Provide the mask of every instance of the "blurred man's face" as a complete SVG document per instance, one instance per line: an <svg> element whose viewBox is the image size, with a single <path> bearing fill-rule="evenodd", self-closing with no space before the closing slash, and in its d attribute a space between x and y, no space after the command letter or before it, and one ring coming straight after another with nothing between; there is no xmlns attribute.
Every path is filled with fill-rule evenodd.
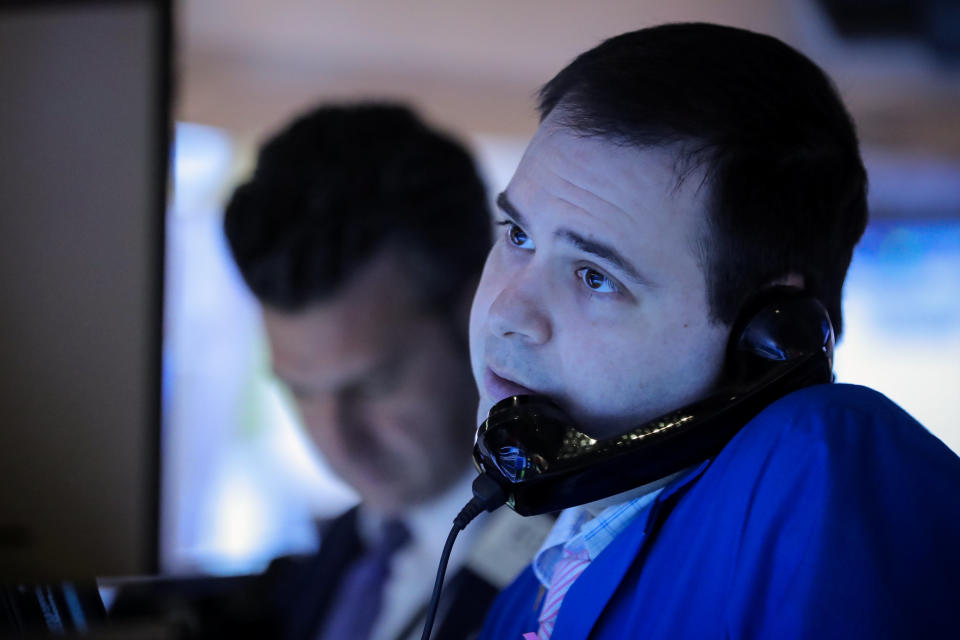
<svg viewBox="0 0 960 640"><path fill-rule="evenodd" d="M401 264L386 252L361 269L334 298L295 314L264 309L264 318L276 374L290 389L311 438L335 472L356 489L366 505L387 514L431 497L445 489L467 468L471 447L476 396L465 352L455 344L450 320L424 311Z"/></svg>
<svg viewBox="0 0 960 640"><path fill-rule="evenodd" d="M472 307L470 325L471 362L480 397L478 420L483 420L492 404L511 395L532 392L549 396L568 411L594 437L609 437L704 396L715 382L721 369L729 329L710 321L705 280L695 249L704 221L706 187L701 188L702 175L696 171L677 188L676 157L669 149L638 150L575 134L555 125L552 116L541 125L499 203L498 230Z"/></svg>

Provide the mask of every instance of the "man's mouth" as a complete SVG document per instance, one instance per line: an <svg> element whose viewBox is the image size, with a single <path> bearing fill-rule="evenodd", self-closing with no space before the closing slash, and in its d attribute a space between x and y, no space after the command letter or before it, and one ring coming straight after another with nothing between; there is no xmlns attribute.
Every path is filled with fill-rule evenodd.
<svg viewBox="0 0 960 640"><path fill-rule="evenodd" d="M536 392L498 374L493 371L489 367L484 370L484 385L488 395L495 403L506 398L518 395L534 395Z"/></svg>

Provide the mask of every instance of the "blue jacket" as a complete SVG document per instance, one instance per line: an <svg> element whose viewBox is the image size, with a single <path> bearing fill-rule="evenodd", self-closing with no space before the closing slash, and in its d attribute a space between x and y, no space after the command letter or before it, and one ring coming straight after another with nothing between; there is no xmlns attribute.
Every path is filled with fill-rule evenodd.
<svg viewBox="0 0 960 640"><path fill-rule="evenodd" d="M650 640L689 638L812 638L960 638L960 458L881 393L852 385L824 385L800 390L774 403L744 427L716 457L669 485L646 512L605 549L569 589L559 614L552 640L595 638L639 638ZM485 622L482 638L519 640L524 632L536 631L541 587L529 567L499 597Z"/></svg>

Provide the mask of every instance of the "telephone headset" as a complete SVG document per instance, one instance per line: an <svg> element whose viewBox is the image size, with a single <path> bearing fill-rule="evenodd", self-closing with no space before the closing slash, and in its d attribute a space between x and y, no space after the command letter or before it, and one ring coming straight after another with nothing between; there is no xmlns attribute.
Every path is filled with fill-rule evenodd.
<svg viewBox="0 0 960 640"><path fill-rule="evenodd" d="M772 402L800 388L832 381L834 334L828 312L816 298L798 288L779 286L764 290L746 305L732 328L721 383L710 396L650 420L620 435L603 439L591 438L551 400L539 396L523 395L506 398L494 405L478 429L472 457L480 474L473 484L474 497L455 520L442 556L433 598L422 638L428 640L450 549L458 532L483 510L493 511L504 503L523 516L551 512L609 497L654 481L712 457L751 419Z"/></svg>

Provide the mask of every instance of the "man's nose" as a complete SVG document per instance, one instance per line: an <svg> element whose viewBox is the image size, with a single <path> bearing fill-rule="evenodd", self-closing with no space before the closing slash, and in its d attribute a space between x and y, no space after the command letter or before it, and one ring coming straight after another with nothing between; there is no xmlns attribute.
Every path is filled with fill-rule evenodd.
<svg viewBox="0 0 960 640"><path fill-rule="evenodd" d="M551 322L544 303L548 281L529 266L511 275L494 299L489 309L488 319L491 332L500 337L521 340L532 345L543 344L550 340L552 331Z"/></svg>

